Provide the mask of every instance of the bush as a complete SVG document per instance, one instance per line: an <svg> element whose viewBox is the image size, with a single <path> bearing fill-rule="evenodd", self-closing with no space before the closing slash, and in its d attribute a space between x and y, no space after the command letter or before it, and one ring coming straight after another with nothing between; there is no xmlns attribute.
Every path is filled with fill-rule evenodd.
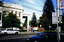
<svg viewBox="0 0 64 42"><path fill-rule="evenodd" d="M46 30L43 32L57 32L54 30Z"/></svg>
<svg viewBox="0 0 64 42"><path fill-rule="evenodd" d="M42 28L39 28L39 31L42 31Z"/></svg>

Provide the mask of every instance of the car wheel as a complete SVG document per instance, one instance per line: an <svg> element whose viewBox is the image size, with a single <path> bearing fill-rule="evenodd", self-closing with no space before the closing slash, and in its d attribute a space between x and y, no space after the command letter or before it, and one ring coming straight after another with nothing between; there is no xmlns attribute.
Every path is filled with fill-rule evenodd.
<svg viewBox="0 0 64 42"><path fill-rule="evenodd" d="M18 34L18 32L14 33L17 34Z"/></svg>
<svg viewBox="0 0 64 42"><path fill-rule="evenodd" d="M4 34L5 35L7 35L6 31Z"/></svg>

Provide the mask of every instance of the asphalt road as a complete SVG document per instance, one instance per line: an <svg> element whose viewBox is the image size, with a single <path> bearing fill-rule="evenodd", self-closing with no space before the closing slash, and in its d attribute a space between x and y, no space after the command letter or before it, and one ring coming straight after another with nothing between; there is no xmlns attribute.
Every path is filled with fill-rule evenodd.
<svg viewBox="0 0 64 42"><path fill-rule="evenodd" d="M15 38L17 39L12 39L0 40L0 42L26 42L26 38Z"/></svg>
<svg viewBox="0 0 64 42"><path fill-rule="evenodd" d="M29 37L36 35L37 34L21 34L17 35L0 35L0 42L26 42L26 39ZM61 33L61 42L64 42L64 33Z"/></svg>
<svg viewBox="0 0 64 42"><path fill-rule="evenodd" d="M9 35L11 34L7 35L0 35L0 40L10 39L21 38L27 38L35 35L37 34L19 34L17 35L13 34Z"/></svg>
<svg viewBox="0 0 64 42"><path fill-rule="evenodd" d="M37 34L20 34L16 35L12 34L13 35L0 35L0 42L26 42L26 39L29 37L36 35Z"/></svg>

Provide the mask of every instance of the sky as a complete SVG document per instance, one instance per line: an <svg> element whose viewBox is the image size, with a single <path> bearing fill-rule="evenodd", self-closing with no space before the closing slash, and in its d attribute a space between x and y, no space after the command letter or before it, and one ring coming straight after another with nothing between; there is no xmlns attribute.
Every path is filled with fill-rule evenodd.
<svg viewBox="0 0 64 42"><path fill-rule="evenodd" d="M29 19L30 21L32 19L33 13L34 11L38 21L39 17L41 17L43 13L43 7L46 0L4 0L4 3L13 4L18 4L22 5L24 10L24 14L30 14ZM55 11L56 9L56 0L52 0L54 7Z"/></svg>

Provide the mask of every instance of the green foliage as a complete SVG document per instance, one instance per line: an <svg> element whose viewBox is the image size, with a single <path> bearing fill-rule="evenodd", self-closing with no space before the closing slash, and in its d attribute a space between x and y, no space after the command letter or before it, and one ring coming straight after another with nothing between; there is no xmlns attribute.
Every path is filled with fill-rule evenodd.
<svg viewBox="0 0 64 42"><path fill-rule="evenodd" d="M4 5L3 4L3 3L4 2L0 1L0 6Z"/></svg>
<svg viewBox="0 0 64 42"><path fill-rule="evenodd" d="M35 26L33 27L37 26L37 20L35 14L36 13L33 13L32 22L31 21L31 26Z"/></svg>
<svg viewBox="0 0 64 42"><path fill-rule="evenodd" d="M16 18L18 17L14 14L12 13L10 13L6 16L7 17L3 16L3 27L20 27L20 20Z"/></svg>
<svg viewBox="0 0 64 42"><path fill-rule="evenodd" d="M29 22L30 27L32 24L31 25L32 20L31 19Z"/></svg>
<svg viewBox="0 0 64 42"><path fill-rule="evenodd" d="M64 30L64 14L62 17L62 24L60 24L62 30Z"/></svg>
<svg viewBox="0 0 64 42"><path fill-rule="evenodd" d="M49 19L47 18L47 14L44 14L44 16L43 14L41 18L40 16L40 22L39 22L42 26L43 27L46 29L48 27L49 23Z"/></svg>
<svg viewBox="0 0 64 42"><path fill-rule="evenodd" d="M50 20L52 17L52 12L56 12L54 11L54 7L52 1L53 0L46 0L44 6L43 10L43 14L47 14L47 16Z"/></svg>
<svg viewBox="0 0 64 42"><path fill-rule="evenodd" d="M42 28L39 28L39 31L42 31Z"/></svg>
<svg viewBox="0 0 64 42"><path fill-rule="evenodd" d="M54 7L52 1L53 0L46 0L44 6L43 10L43 14L47 14L47 19L48 17L51 24L52 22L52 12L56 12L54 11Z"/></svg>
<svg viewBox="0 0 64 42"><path fill-rule="evenodd" d="M43 32L56 32L56 30L46 30Z"/></svg>
<svg viewBox="0 0 64 42"><path fill-rule="evenodd" d="M52 23L52 12L56 12L54 11L54 7L52 1L53 0L46 0L44 6L43 10L43 14L40 18L40 23L39 24L43 25L41 26L45 28L45 29L49 27L49 24L51 27Z"/></svg>
<svg viewBox="0 0 64 42"><path fill-rule="evenodd" d="M0 21L1 19L1 12L0 14Z"/></svg>
<svg viewBox="0 0 64 42"><path fill-rule="evenodd" d="M23 25L23 27L27 27L27 19L26 19Z"/></svg>

